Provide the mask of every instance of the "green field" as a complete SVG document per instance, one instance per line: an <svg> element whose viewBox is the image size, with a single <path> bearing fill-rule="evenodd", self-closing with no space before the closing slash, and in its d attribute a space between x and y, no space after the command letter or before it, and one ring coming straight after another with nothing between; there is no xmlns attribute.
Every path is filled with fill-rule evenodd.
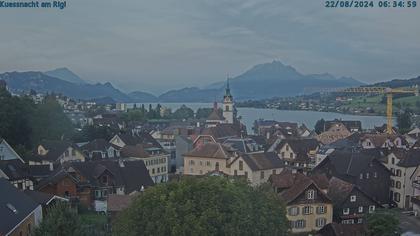
<svg viewBox="0 0 420 236"><path fill-rule="evenodd" d="M347 102L340 107L346 109L350 111L360 111L360 113L372 113L385 115L386 111L386 98L384 98L384 95L379 95L375 96L369 96L353 97L352 101ZM394 113L408 108L415 112L416 114L420 114L420 96L412 96L408 97L396 98L393 101L393 109Z"/></svg>

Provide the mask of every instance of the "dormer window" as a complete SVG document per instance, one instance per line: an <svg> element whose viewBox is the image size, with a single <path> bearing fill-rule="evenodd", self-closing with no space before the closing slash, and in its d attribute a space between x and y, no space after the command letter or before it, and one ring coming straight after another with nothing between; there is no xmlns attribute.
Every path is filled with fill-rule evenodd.
<svg viewBox="0 0 420 236"><path fill-rule="evenodd" d="M356 202L356 195L351 195L350 198L350 202Z"/></svg>
<svg viewBox="0 0 420 236"><path fill-rule="evenodd" d="M307 195L307 199L310 200L315 198L315 191L311 189L312 190L308 190L306 194Z"/></svg>

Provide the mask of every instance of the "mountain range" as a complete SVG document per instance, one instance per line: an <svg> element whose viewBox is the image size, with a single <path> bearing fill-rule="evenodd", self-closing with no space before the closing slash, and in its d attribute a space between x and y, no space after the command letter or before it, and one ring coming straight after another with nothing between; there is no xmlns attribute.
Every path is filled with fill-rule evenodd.
<svg viewBox="0 0 420 236"><path fill-rule="evenodd" d="M43 93L52 92L59 93L76 99L109 101L113 100L117 102L212 102L220 99L223 95L226 81L211 84L201 88L195 87L190 87L168 91L158 96L142 91L136 91L129 93L125 93L117 89L110 82L92 84L87 82L67 68L59 68L54 70L43 72L30 71L28 72L7 72L0 75L0 79L5 80L11 90L18 93L33 90ZM352 78L346 77L337 78L330 74L313 74L305 75L299 72L293 67L285 65L277 60L272 62L256 65L242 74L229 80L233 96L238 100L259 99L278 97L294 96L322 91L328 89L351 87L363 85L363 83Z"/></svg>

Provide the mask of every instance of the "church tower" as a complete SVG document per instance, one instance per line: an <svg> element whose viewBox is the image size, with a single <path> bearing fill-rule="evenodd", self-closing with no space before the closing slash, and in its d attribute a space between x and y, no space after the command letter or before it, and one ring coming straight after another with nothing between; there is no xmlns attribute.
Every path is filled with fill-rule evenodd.
<svg viewBox="0 0 420 236"><path fill-rule="evenodd" d="M223 102L223 116L225 119L226 123L232 124L235 123L236 119L236 110L234 105L233 98L230 92L229 81L229 77L227 80L227 85L225 91Z"/></svg>

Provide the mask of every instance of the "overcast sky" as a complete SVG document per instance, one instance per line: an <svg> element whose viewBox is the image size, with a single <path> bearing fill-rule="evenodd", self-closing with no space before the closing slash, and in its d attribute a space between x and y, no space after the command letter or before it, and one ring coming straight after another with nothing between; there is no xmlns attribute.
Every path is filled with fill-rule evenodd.
<svg viewBox="0 0 420 236"><path fill-rule="evenodd" d="M330 73L337 76L350 76L362 81L371 82L399 78L407 78L420 75L420 6L413 9L327 9L322 0L67 0L67 8L63 10L51 9L0 9L0 71L48 70L58 67L67 67L86 80L103 82L108 81L126 91L139 90L158 93L174 88L205 85L225 79L227 73L233 76L238 75L258 63L270 62L275 59L292 66L302 73Z"/></svg>

